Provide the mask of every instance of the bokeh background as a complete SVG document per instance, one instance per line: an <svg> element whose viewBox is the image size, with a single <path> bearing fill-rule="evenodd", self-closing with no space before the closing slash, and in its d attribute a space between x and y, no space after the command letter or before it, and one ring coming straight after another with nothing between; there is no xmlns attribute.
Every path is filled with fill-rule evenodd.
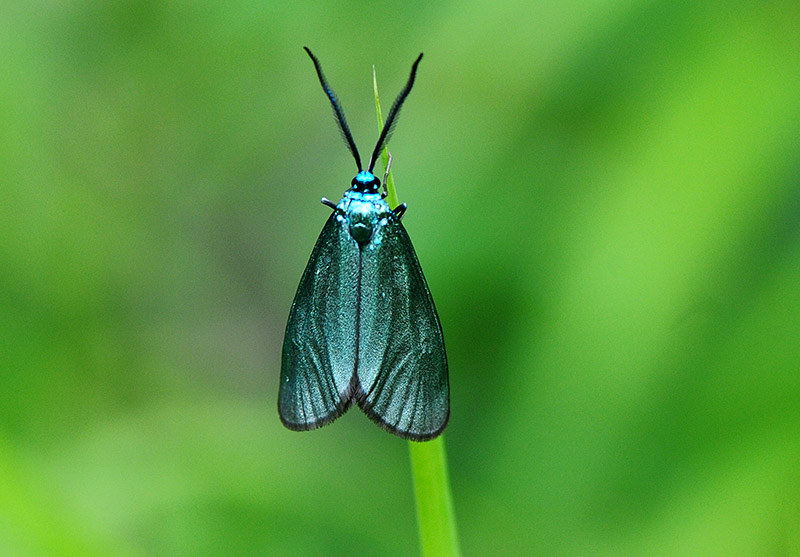
<svg viewBox="0 0 800 557"><path fill-rule="evenodd" d="M800 555L800 3L785 2L441 2L420 6L402 3L123 1L3 2L0 8L0 552L4 555L414 555L418 548L406 442L382 432L356 409L324 429L300 434L282 428L275 409L283 328L300 275L328 212L318 198L338 199L356 172L302 45L314 49L341 98L361 151L368 154L378 134L370 79L375 64L385 105L398 93L418 52L426 54L391 144L399 197L410 205L405 221L440 311L451 365L452 417L446 437L461 542L466 555Z"/></svg>

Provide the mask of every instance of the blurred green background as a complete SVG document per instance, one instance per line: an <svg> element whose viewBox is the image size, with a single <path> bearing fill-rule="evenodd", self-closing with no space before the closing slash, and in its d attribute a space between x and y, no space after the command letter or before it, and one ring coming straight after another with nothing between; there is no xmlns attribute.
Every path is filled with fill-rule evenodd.
<svg viewBox="0 0 800 557"><path fill-rule="evenodd" d="M356 172L302 45L315 51L342 101L362 153L369 153L377 136L370 74L375 63L385 105L399 92L419 51L426 55L391 144L399 197L410 205L405 220L437 303L451 364L452 418L446 434L455 507L465 555L800 555L800 3L788 2L532 2L348 3L168 2L2 2L0 21L0 555L414 555L418 547L406 443L380 430L357 410L313 433L291 433L278 422L276 403L283 328L300 275L328 212L318 198L338 199Z"/></svg>

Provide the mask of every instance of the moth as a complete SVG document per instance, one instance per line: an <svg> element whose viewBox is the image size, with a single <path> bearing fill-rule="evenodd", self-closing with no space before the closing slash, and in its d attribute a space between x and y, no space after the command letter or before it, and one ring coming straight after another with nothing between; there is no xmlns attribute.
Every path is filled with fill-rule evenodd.
<svg viewBox="0 0 800 557"><path fill-rule="evenodd" d="M431 440L443 431L449 419L449 377L443 335L435 305L409 237L401 221L407 204L390 209L379 180L372 172L377 159L392 133L400 110L413 85L422 54L414 61L409 79L394 102L366 169L363 165L339 101L325 78L318 59L305 47L314 64L319 81L332 106L341 133L359 169L339 203L321 199L332 211L320 234L301 279L290 312L283 345L278 406L281 422L291 430L310 430L332 422L355 403L378 425L401 437L417 441Z"/></svg>

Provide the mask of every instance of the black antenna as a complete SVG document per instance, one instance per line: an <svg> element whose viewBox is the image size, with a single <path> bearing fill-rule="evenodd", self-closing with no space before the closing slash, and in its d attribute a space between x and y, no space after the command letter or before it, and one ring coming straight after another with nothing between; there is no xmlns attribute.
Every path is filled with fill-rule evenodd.
<svg viewBox="0 0 800 557"><path fill-rule="evenodd" d="M314 64L319 79L323 89L330 101L339 126L340 131L354 157L359 171L363 170L359 154L348 125L343 111L337 100L336 95L329 85L322 71L319 61L313 54L308 47L304 47ZM392 112L393 114L395 109L393 105ZM410 85L406 87L410 90Z"/></svg>
<svg viewBox="0 0 800 557"><path fill-rule="evenodd" d="M379 155L385 144L389 141L396 123L399 112L414 83L417 67L423 56L422 52L412 66L411 73L407 83L394 102L392 106L381 134L379 138L370 160L368 171L372 171Z"/></svg>

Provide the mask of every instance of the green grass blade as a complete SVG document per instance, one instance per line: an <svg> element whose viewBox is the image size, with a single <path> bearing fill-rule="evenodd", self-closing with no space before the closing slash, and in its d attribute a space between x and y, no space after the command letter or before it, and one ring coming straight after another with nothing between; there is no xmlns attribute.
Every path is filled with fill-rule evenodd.
<svg viewBox="0 0 800 557"><path fill-rule="evenodd" d="M387 195L387 202L392 210L399 205L399 200L394 186L394 182L391 171L387 175L386 181ZM373 86L375 97L376 111L378 122L379 134L383 129L383 120L379 97L375 68L373 65ZM384 146L382 153L382 157L385 170L389 160L389 154L387 146Z"/></svg>
<svg viewBox="0 0 800 557"><path fill-rule="evenodd" d="M409 442L410 457L414 484L420 544L423 556L459 556L460 552L457 530L450 488L444 439L444 435L427 442Z"/></svg>
<svg viewBox="0 0 800 557"><path fill-rule="evenodd" d="M444 434L428 442L409 442L410 459L415 492L415 497L421 553L427 556L460 556L460 550L450 487L444 439ZM396 207L399 203L391 171L386 178L387 194L387 201L392 208ZM373 65L373 83L379 132L384 128L375 70ZM382 155L385 169L389 159L387 146L383 148Z"/></svg>

